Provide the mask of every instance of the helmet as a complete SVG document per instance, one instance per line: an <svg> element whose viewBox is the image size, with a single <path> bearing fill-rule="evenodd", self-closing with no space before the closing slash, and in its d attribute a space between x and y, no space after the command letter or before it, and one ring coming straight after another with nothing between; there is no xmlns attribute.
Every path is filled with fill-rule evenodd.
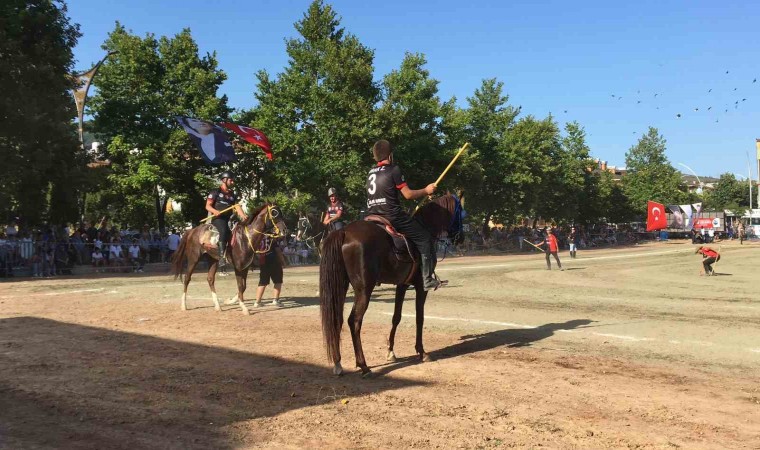
<svg viewBox="0 0 760 450"><path fill-rule="evenodd" d="M386 140L378 140L374 145L372 150L374 159L378 162L387 159L392 152L390 143Z"/></svg>
<svg viewBox="0 0 760 450"><path fill-rule="evenodd" d="M336 195L337 192L335 188L331 187L332 188L329 188L327 193L328 197L331 196Z"/></svg>
<svg viewBox="0 0 760 450"><path fill-rule="evenodd" d="M224 171L220 176L220 180L223 180L228 178L234 180L235 178L234 174L230 171Z"/></svg>

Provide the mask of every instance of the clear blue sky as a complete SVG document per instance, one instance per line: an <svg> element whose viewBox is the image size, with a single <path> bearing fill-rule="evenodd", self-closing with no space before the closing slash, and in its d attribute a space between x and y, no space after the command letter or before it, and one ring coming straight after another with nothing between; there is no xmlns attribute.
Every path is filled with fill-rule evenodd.
<svg viewBox="0 0 760 450"><path fill-rule="evenodd" d="M342 25L375 51L376 80L399 65L406 51L425 53L431 75L440 81L440 98L457 97L462 105L484 78L495 77L504 82L511 103L523 106L522 112L544 118L550 111L561 124L575 119L585 127L593 155L622 167L625 153L650 125L658 128L668 141L668 156L673 164L684 163L702 175L718 175L724 171L747 175L747 150L754 159L755 138L760 138L760 67L757 60L760 37L760 3L747 1L675 1L603 2L530 1L488 2L386 0L381 2L341 0L330 2L342 18ZM223 1L113 0L69 0L69 13L84 34L76 49L77 69L86 69L103 55L100 45L117 20L137 34L173 35L188 26L203 52L216 51L221 67L229 76L222 89L234 108L254 106L254 72L263 69L279 74L287 62L283 39L296 35L292 24L301 18L310 2L306 0Z"/></svg>

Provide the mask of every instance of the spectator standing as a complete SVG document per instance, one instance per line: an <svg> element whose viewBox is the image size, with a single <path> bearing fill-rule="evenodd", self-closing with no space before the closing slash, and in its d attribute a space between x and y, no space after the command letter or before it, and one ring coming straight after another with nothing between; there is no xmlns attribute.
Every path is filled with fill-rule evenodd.
<svg viewBox="0 0 760 450"><path fill-rule="evenodd" d="M579 240L579 234L574 226L573 226L568 237L569 241L570 255L572 259L576 259L577 247Z"/></svg>
<svg viewBox="0 0 760 450"><path fill-rule="evenodd" d="M167 253L166 257L167 261L169 261L178 248L180 241L180 237L177 233L175 229L172 229L171 232L167 238Z"/></svg>
<svg viewBox="0 0 760 450"><path fill-rule="evenodd" d="M34 252L30 260L31 261L32 275L34 277L40 278L43 276L42 267L42 258L44 253L42 247L37 247Z"/></svg>
<svg viewBox="0 0 760 450"><path fill-rule="evenodd" d="M48 247L44 253L43 270L45 277L51 277L55 276L56 272L55 259L55 253L53 247Z"/></svg>
<svg viewBox="0 0 760 450"><path fill-rule="evenodd" d="M266 235L261 242L259 250L264 252L260 257L260 275L254 307L261 307L261 301L266 288L271 282L274 283L274 297L273 306L281 306L279 299L283 281L283 270L281 262L276 250L278 243Z"/></svg>

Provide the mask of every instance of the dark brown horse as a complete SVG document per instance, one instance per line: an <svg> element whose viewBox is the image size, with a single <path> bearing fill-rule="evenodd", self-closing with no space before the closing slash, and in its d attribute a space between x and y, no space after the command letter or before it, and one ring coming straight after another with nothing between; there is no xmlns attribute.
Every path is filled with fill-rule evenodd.
<svg viewBox="0 0 760 450"><path fill-rule="evenodd" d="M227 247L228 259L234 269L237 281L238 291L236 298L244 315L249 313L244 300L248 270L256 262L258 254L263 252L259 247L263 238L267 236L271 238L270 242L286 233L286 228L279 210L274 204L264 204L249 215L247 220L236 225L232 232L232 238L230 243ZM181 303L181 309L186 311L187 288L194 270L203 254L208 254L211 260L208 272L207 279L212 295L214 306L217 311L221 310L215 288L215 276L217 271L219 255L218 246L203 242L202 236L214 225L204 224L194 228L184 234L178 247L172 258L172 267L175 278L182 277L186 260L187 270L183 280L184 288Z"/></svg>
<svg viewBox="0 0 760 450"><path fill-rule="evenodd" d="M340 337L343 321L343 310L349 282L354 289L355 299L348 321L354 347L357 366L365 376L371 373L364 356L360 333L364 314L367 310L372 292L378 283L396 284L395 305L391 331L388 340L388 361L395 361L394 344L396 330L400 321L404 298L409 284L416 288L416 350L422 362L432 360L424 351L422 340L424 309L427 293L423 288L423 279L419 265L398 258L394 252L393 240L382 227L367 221L357 221L346 226L343 230L332 232L323 242L323 252L320 267L320 304L323 332L329 360L334 363L333 372L337 375L342 374L340 347ZM435 238L447 233L455 242L461 239L462 219L462 210L458 199L450 194L436 199L419 209L416 217Z"/></svg>

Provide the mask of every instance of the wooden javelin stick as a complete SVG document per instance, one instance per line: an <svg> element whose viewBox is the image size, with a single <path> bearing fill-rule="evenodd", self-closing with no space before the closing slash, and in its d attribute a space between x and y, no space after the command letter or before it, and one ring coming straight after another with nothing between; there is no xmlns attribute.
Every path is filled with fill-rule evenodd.
<svg viewBox="0 0 760 450"><path fill-rule="evenodd" d="M465 143L460 149L436 181L434 184L436 185L440 184L443 179L451 168L455 163L461 155L470 145L469 143ZM423 198L418 204L415 210L415 214L425 200L424 198Z"/></svg>
<svg viewBox="0 0 760 450"><path fill-rule="evenodd" d="M237 206L239 206L239 204L235 204L221 211L219 211L219 214L222 214L230 210L231 210ZM219 215L212 215L205 218L200 221L202 223L209 221L218 216Z"/></svg>
<svg viewBox="0 0 760 450"><path fill-rule="evenodd" d="M524 241L530 245L541 251L545 251L542 248L536 245L535 245L526 239L523 238L523 242Z"/></svg>

